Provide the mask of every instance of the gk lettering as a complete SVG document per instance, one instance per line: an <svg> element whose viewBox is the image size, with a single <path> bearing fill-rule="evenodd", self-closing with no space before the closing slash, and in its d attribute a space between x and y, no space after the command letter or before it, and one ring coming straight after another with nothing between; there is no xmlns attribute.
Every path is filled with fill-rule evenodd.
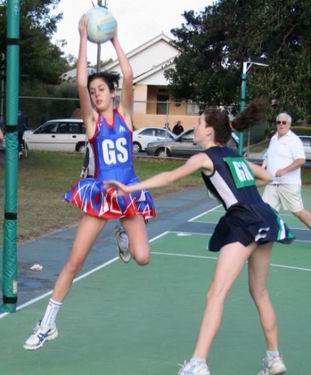
<svg viewBox="0 0 311 375"><path fill-rule="evenodd" d="M128 161L128 152L126 148L127 140L123 137L124 138L119 138L115 141L108 139L104 140L102 144L104 162L108 165L115 164L118 162L120 163L124 163Z"/></svg>

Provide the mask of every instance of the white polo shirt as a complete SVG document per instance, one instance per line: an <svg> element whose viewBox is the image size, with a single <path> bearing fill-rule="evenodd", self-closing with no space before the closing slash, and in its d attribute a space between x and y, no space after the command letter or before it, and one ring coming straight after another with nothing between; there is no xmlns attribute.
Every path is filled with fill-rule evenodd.
<svg viewBox="0 0 311 375"><path fill-rule="evenodd" d="M304 151L303 144L299 137L289 130L287 134L283 136L279 137L277 133L271 138L268 149L266 155L266 160L267 170L273 177L272 184L296 184L301 185L301 168L296 169L280 177L275 176L276 171L286 167L292 163L297 159L305 159L305 155Z"/></svg>

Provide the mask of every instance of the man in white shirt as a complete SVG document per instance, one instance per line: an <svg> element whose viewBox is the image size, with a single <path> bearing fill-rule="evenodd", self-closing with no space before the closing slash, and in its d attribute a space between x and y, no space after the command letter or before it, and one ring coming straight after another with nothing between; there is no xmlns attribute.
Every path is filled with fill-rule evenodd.
<svg viewBox="0 0 311 375"><path fill-rule="evenodd" d="M303 207L303 203L301 193L301 167L305 162L305 155L302 142L290 129L292 121L291 116L286 113L280 113L277 117L276 121L277 125L277 131L271 139L263 165L273 177L272 182L266 186L263 195L263 200L269 204L275 209L279 211L281 207L292 212L297 217L307 226L311 229L311 213Z"/></svg>

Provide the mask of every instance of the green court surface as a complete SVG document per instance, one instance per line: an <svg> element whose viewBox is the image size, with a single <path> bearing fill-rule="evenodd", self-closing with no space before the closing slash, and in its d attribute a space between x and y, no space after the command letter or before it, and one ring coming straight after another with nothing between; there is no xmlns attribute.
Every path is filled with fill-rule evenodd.
<svg viewBox="0 0 311 375"><path fill-rule="evenodd" d="M34 324L41 316L47 302L47 298L29 305L15 314L6 316L0 319L1 342L0 347L0 373L7 375L67 374L82 375L90 374L133 375L168 375L177 373L179 363L191 356L203 311L206 291L214 270L216 255L206 251L208 235L179 232L165 232L152 243L152 261L148 267L139 267L133 262L126 265L119 261L115 261L75 283L58 317L59 338L35 352L25 351L22 346L25 338L29 335ZM311 266L310 243L297 242L293 245L275 245L273 255L270 278L270 291L278 316L280 332L280 346L291 375L306 375L310 373L311 359L308 353L311 347L310 326L311 306L310 302ZM250 299L247 287L247 272L245 268L234 285L226 303L223 323L210 355L210 366L214 375L249 375L257 373L265 349L263 337L255 308Z"/></svg>

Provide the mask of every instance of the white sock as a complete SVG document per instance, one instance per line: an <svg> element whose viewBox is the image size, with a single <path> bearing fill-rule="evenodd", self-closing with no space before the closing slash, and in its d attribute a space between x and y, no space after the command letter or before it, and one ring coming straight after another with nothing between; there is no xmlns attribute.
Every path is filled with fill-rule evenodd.
<svg viewBox="0 0 311 375"><path fill-rule="evenodd" d="M190 361L193 362L197 363L198 364L206 364L206 360L204 358L196 357L192 357Z"/></svg>
<svg viewBox="0 0 311 375"><path fill-rule="evenodd" d="M280 356L279 351L266 351L266 357L270 360Z"/></svg>
<svg viewBox="0 0 311 375"><path fill-rule="evenodd" d="M46 311L43 318L41 322L41 326L48 327L52 327L55 323L56 317L59 310L62 305L62 303L56 301L51 298L49 301Z"/></svg>

